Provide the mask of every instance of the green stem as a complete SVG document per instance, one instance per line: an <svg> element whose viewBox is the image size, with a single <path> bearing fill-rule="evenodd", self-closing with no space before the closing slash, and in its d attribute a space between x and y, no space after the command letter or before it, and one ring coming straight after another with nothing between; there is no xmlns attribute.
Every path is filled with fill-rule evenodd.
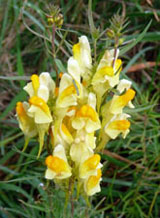
<svg viewBox="0 0 160 218"><path fill-rule="evenodd" d="M101 136L101 140L96 149L96 152L99 152L103 150L110 139L104 132L104 130Z"/></svg>
<svg viewBox="0 0 160 218"><path fill-rule="evenodd" d="M94 39L94 60L96 64L96 62L97 50L96 49L97 45L96 47L97 41L97 39Z"/></svg>
<svg viewBox="0 0 160 218"><path fill-rule="evenodd" d="M60 86L59 85L59 78L58 71L55 60L55 38L56 28L55 24L53 24L52 31L52 50L53 62L53 66L56 72L56 87Z"/></svg>
<svg viewBox="0 0 160 218"><path fill-rule="evenodd" d="M119 38L117 36L115 39L115 44L114 57L112 65L113 69L114 68L117 54L119 42Z"/></svg>

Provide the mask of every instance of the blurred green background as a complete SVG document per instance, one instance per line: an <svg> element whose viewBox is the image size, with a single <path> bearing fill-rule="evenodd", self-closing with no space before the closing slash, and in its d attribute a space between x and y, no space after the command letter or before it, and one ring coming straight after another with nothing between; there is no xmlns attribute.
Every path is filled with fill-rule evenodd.
<svg viewBox="0 0 160 218"><path fill-rule="evenodd" d="M20 130L15 115L15 106L17 101L26 100L26 95L22 88L29 79L30 75L34 73L49 72L55 79L55 70L52 64L51 45L51 29L47 23L46 14L50 14L51 4L55 4L59 6L64 17L64 22L61 30L57 30L55 43L56 57L56 64L59 72L66 72L67 60L72 54L72 45L77 42L79 36L83 34L87 35L93 49L93 44L88 22L88 0L61 0L57 1L27 0L0 0L0 123L0 218L53 218L70 217L70 205L64 210L65 195L51 182L50 186L44 178L45 167L44 162L47 153L43 152L40 159L36 159L38 145L35 139L31 141L25 153L21 151L24 143L23 135ZM91 207L87 207L84 199L75 200L75 218L85 217L102 218L160 218L160 124L160 105L159 101L160 95L160 0L129 0L124 2L126 6L126 16L130 22L124 35L124 41L128 46L137 40L140 41L126 53L121 55L123 62L123 70L120 78L130 78L133 82L133 87L136 91L136 97L134 101L135 109L126 109L132 116L130 133L125 140L120 137L107 145L107 151L102 155L103 165L103 180L101 184L102 191L91 199ZM93 18L96 26L102 33L109 25L109 20L118 10L122 11L122 0L92 0ZM97 54L100 55L110 44L105 32L97 43ZM146 33L142 33L152 19L152 23Z"/></svg>

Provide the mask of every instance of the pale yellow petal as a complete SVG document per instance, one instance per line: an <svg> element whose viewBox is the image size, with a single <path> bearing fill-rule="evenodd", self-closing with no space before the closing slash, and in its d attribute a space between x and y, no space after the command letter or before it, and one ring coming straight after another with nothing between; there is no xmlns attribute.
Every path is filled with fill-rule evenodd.
<svg viewBox="0 0 160 218"><path fill-rule="evenodd" d="M135 95L135 91L131 89L128 89L125 94L124 94L120 96L114 96L111 103L110 108L111 113L115 114L122 113L122 110L129 102L130 101L133 99Z"/></svg>
<svg viewBox="0 0 160 218"><path fill-rule="evenodd" d="M90 176L87 181L85 185L85 190L88 196L94 195L95 193L100 192L100 186L101 176L102 174L100 169L97 170L97 175Z"/></svg>
<svg viewBox="0 0 160 218"><path fill-rule="evenodd" d="M50 179L51 180L55 178L56 174L55 172L50 169L47 169L45 173L45 177L46 179Z"/></svg>
<svg viewBox="0 0 160 218"><path fill-rule="evenodd" d="M77 144L76 143L71 145L70 153L71 159L77 163L80 163L82 160L82 156L84 160L85 159L86 159L93 154L93 153L92 149L89 149L84 142L81 142Z"/></svg>
<svg viewBox="0 0 160 218"><path fill-rule="evenodd" d="M49 91L47 87L43 85L40 85L39 90L38 88L37 96L41 98L46 102L48 101L49 97Z"/></svg>
<svg viewBox="0 0 160 218"><path fill-rule="evenodd" d="M42 109L38 107L33 105L33 107L32 105L28 111L28 113L29 115L34 117L35 123L40 124L48 123L52 122L52 118L50 114L49 115L45 113Z"/></svg>
<svg viewBox="0 0 160 218"><path fill-rule="evenodd" d="M27 84L23 89L28 93L30 97L34 96L35 94L32 84L32 82L31 82Z"/></svg>

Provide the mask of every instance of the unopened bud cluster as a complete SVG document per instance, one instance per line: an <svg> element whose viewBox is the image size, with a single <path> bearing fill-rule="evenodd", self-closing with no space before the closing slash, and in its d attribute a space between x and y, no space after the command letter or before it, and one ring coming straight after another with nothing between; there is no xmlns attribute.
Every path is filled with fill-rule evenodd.
<svg viewBox="0 0 160 218"><path fill-rule="evenodd" d="M50 14L51 15L47 15L47 21L49 26L55 25L57 28L61 28L63 24L63 16L60 12L60 9L58 7L55 6L51 7Z"/></svg>

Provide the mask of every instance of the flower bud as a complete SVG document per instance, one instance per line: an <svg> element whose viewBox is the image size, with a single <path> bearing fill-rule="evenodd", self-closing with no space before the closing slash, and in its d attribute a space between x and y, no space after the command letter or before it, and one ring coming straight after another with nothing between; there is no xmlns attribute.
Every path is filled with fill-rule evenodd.
<svg viewBox="0 0 160 218"><path fill-rule="evenodd" d="M109 29L107 29L106 33L109 38L112 39L113 39L115 35L113 30Z"/></svg>

